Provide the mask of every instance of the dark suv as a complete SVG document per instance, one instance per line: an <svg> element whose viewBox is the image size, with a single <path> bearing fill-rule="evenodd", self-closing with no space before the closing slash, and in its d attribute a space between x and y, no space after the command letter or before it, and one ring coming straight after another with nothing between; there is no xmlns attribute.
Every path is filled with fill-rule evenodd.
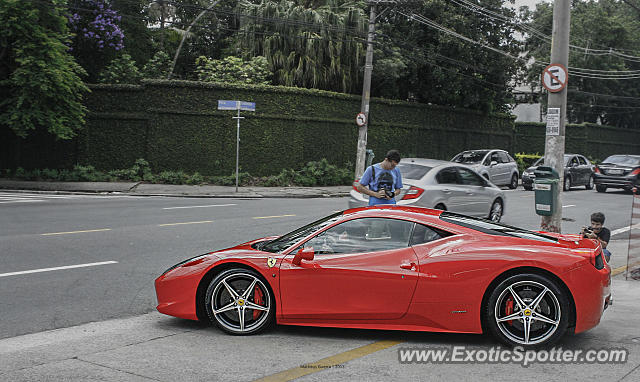
<svg viewBox="0 0 640 382"><path fill-rule="evenodd" d="M595 168L595 183L597 192L604 192L609 188L623 188L626 190L630 190L634 187L640 186L640 155L612 155L607 158Z"/></svg>

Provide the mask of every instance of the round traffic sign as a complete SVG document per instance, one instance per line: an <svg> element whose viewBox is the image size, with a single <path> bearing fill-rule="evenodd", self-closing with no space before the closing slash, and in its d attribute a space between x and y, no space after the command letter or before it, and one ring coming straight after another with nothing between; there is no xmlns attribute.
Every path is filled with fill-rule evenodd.
<svg viewBox="0 0 640 382"><path fill-rule="evenodd" d="M543 71L541 76L542 84L549 92L559 92L563 90L566 86L568 79L568 74L567 70L563 65L559 64L549 64Z"/></svg>
<svg viewBox="0 0 640 382"><path fill-rule="evenodd" d="M366 115L363 113L361 112L357 114L356 119L356 124L360 127L364 126L366 123Z"/></svg>

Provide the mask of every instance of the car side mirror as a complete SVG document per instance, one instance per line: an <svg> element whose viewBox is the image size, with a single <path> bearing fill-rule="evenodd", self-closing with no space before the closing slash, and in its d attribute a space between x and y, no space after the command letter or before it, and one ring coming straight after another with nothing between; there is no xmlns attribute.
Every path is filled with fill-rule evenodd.
<svg viewBox="0 0 640 382"><path fill-rule="evenodd" d="M491 166L493 166L498 164L498 162L496 161L491 161L490 167Z"/></svg>
<svg viewBox="0 0 640 382"><path fill-rule="evenodd" d="M311 246L307 248L302 248L298 250L298 251L291 262L295 265L300 265L301 261L303 260L310 261L314 259L314 250Z"/></svg>

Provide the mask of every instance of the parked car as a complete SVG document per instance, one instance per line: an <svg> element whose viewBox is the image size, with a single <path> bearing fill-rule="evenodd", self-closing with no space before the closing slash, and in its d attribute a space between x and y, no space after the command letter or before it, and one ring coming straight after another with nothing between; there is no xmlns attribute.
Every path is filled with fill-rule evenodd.
<svg viewBox="0 0 640 382"><path fill-rule="evenodd" d="M565 333L580 333L595 327L611 302L611 267L603 261L599 242L579 236L536 232L457 214L418 207L381 205L338 212L284 235L259 238L230 248L207 253L181 262L169 268L155 280L158 311L167 315L216 324L220 330L233 335L255 334L274 324L328 327L463 333L489 333L510 346L548 346L563 337Z"/></svg>
<svg viewBox="0 0 640 382"><path fill-rule="evenodd" d="M585 156L578 154L564 154L564 168L563 191L569 191L572 187L583 186L588 190L594 189L594 173L595 167ZM535 177L534 171L540 166L544 165L544 157L541 157L530 167L523 171L522 178L522 185L525 190L532 190Z"/></svg>
<svg viewBox="0 0 640 382"><path fill-rule="evenodd" d="M519 176L517 163L506 151L497 149L487 150L474 150L464 151L456 155L451 161L457 163L465 164L471 167L480 174L491 181L494 184L500 186L507 186L511 189L517 188Z"/></svg>
<svg viewBox="0 0 640 382"><path fill-rule="evenodd" d="M595 168L595 183L597 192L606 192L607 188L623 188L626 190L630 190L634 187L640 186L640 155L612 155L607 158Z"/></svg>
<svg viewBox="0 0 640 382"><path fill-rule="evenodd" d="M505 211L506 203L505 192L481 176L470 167L463 165L440 160L413 158L405 158L396 166L401 172L404 186L400 194L396 196L397 205L412 205L433 208L461 213L468 215L488 218L499 222ZM368 196L358 192L355 186L350 193L349 208L359 207L368 205Z"/></svg>

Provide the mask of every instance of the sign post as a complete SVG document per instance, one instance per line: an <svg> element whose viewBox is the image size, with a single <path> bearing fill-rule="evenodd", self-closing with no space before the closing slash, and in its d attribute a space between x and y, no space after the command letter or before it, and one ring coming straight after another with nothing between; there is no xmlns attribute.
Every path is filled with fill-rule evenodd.
<svg viewBox="0 0 640 382"><path fill-rule="evenodd" d="M251 102L240 101L234 100L218 100L218 110L237 110L237 116L231 118L237 120L236 150L236 192L238 192L239 180L239 159L240 127L240 120L246 118L240 116L240 110L249 111L255 112L255 103Z"/></svg>

